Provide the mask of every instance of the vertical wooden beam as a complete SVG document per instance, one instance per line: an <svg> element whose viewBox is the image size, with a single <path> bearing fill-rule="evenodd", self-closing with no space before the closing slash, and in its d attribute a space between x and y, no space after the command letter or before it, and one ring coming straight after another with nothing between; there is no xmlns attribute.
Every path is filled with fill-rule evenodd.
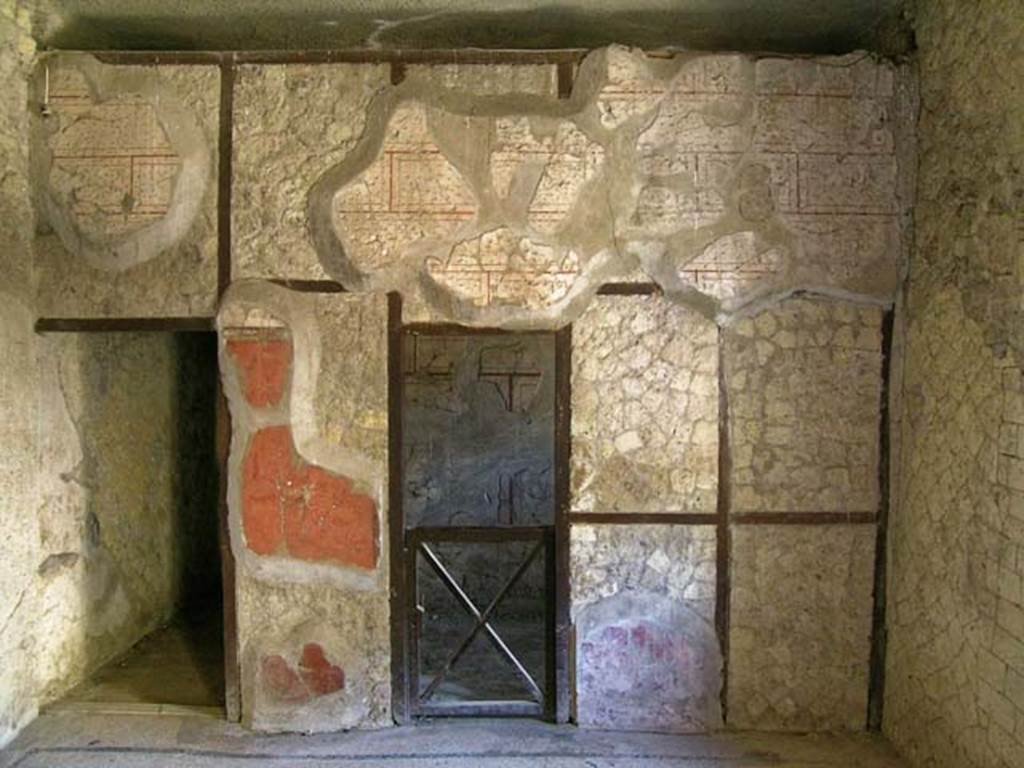
<svg viewBox="0 0 1024 768"><path fill-rule="evenodd" d="M874 575L874 585L867 720L867 730L872 731L881 731L883 720L885 677L885 662L887 642L886 606L887 600L887 557L890 480L890 423L889 400L891 388L891 365L894 318L894 309L888 309L883 316L881 332L881 386L880 401L878 486L879 498Z"/></svg>
<svg viewBox="0 0 1024 768"><path fill-rule="evenodd" d="M387 364L388 414L388 508L391 646L392 707L394 720L401 725L412 718L412 705L410 689L410 671L408 574L416 564L408 561L411 555L406 548L403 502L402 439L402 297L397 291L388 294Z"/></svg>
<svg viewBox="0 0 1024 768"><path fill-rule="evenodd" d="M718 335L718 388L719 404L717 521L716 536L716 585L715 624L722 656L722 687L720 693L721 712L724 724L728 722L728 702L729 646L731 583L730 538L729 515L731 504L731 464L728 403L728 395L725 371L725 350L724 330L719 326Z"/></svg>
<svg viewBox="0 0 1024 768"><path fill-rule="evenodd" d="M568 722L570 715L570 695L569 644L571 640L570 595L570 561L569 538L570 530L569 515L571 502L570 489L571 454L571 382L572 360L572 328L570 324L555 333L555 441L554 464L555 524L555 611L554 656L555 686L554 719L559 723Z"/></svg>
<svg viewBox="0 0 1024 768"><path fill-rule="evenodd" d="M406 74L406 63L403 61L392 61L390 64L390 85L397 85L404 81Z"/></svg>
<svg viewBox="0 0 1024 768"><path fill-rule="evenodd" d="M574 63L571 61L561 61L556 64L557 88L558 98L562 99L566 99L571 96L574 80Z"/></svg>
<svg viewBox="0 0 1024 768"><path fill-rule="evenodd" d="M219 475L218 527L222 585L225 715L228 721L238 722L241 716L240 672L238 646L236 583L236 564L231 546L227 492L228 484L228 469L232 428L228 405L218 371L216 417L216 447Z"/></svg>
<svg viewBox="0 0 1024 768"><path fill-rule="evenodd" d="M233 105L235 68L232 58L224 58L220 64L220 93L218 159L218 198L217 203L218 247L217 292L218 301L231 283L231 205L232 183L233 123Z"/></svg>
<svg viewBox="0 0 1024 768"><path fill-rule="evenodd" d="M229 459L232 428L228 405L218 371L217 416L217 446L220 475L220 501L219 508L221 569L222 573L225 711L228 722L238 722L241 718L241 693L236 586L236 563L231 546L227 492ZM217 234L217 297L218 303L231 282L231 207L234 69L231 59L220 59L220 89L218 139Z"/></svg>

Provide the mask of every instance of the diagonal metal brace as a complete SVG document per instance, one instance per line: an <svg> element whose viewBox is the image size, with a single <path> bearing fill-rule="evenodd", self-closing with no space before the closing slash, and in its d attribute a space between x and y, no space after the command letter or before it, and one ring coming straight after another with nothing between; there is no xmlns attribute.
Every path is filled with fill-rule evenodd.
<svg viewBox="0 0 1024 768"><path fill-rule="evenodd" d="M427 561L445 585L451 590L465 610L475 618L475 626L445 663L442 669L420 696L420 701L426 701L443 681L458 659L482 630L486 632L488 638L502 656L508 660L529 688L535 701L543 704L543 693L533 678L489 622L490 617L503 597L525 572L537 555L545 547L542 540L534 548L482 613L477 608L470 598L462 589L426 543L420 543L420 549Z"/></svg>

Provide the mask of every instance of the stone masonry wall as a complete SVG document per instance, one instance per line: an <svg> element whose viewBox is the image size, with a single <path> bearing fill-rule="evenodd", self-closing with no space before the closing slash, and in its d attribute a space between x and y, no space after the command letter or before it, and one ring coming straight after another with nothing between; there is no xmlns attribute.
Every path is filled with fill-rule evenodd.
<svg viewBox="0 0 1024 768"><path fill-rule="evenodd" d="M1006 768L1024 764L1024 506L1024 383L1024 260L1024 106L1019 85L1024 79L1024 50L1020 33L1024 10L1017 1L981 0L968 9L953 0L918 3L916 26L920 52L921 115L918 128L920 152L914 250L906 299L899 488L892 523L885 731L914 766Z"/></svg>
<svg viewBox="0 0 1024 768"><path fill-rule="evenodd" d="M386 290L402 291L404 322L429 320L508 328L556 328L574 320L572 508L575 512L713 515L719 508L719 368L734 364L737 511L873 511L878 403L871 385L880 308L895 299L904 258L903 226L910 206L907 129L913 93L905 70L861 54L821 59L685 54L663 59L614 46L588 54L575 68L572 92L559 99L557 69L550 65L406 66L398 84L384 65L245 65L237 68L233 103L232 286L216 304L217 77L214 66L111 67L81 56L50 57L50 114L32 124L40 312L79 316L218 316L221 372L235 423L229 471L231 542L236 557L244 719L256 728L312 730L385 724L390 714L386 485ZM580 720L589 724L700 730L722 724L723 652L731 642L714 631L715 525L644 525L572 530ZM835 619L864 628L867 541L837 528L827 549L801 545L807 568L821 572L836 612L796 626L792 615L745 617L770 629L782 654ZM807 720L810 681L775 708L748 702L744 722L765 727L852 727L861 678L853 676L822 720ZM607 691L585 665L628 672L620 645L656 659L690 659L674 678L614 676ZM848 643L817 656L815 670L834 674L847 650L860 670L863 637L855 632ZM343 284L346 294L308 294L270 284L270 279L328 280ZM600 285L613 281L654 282L650 296L596 296ZM819 429L829 412L852 407L838 441ZM736 577L770 578L771 564L752 559L735 570ZM625 718L643 690L650 718ZM792 404L801 393L815 406L806 414ZM810 338L815 323L829 327L829 339ZM44 93L45 67L32 87ZM748 674L765 660L751 655Z"/></svg>
<svg viewBox="0 0 1024 768"><path fill-rule="evenodd" d="M731 577L728 692L729 724L739 728L778 730L860 730L866 723L876 527L872 521L878 508L879 418L882 394L882 308L821 299L792 298L732 324L723 330L723 361L729 435L731 547ZM821 514L866 516L867 522L855 525L820 525ZM789 525L745 525L752 516L781 515L799 516Z"/></svg>

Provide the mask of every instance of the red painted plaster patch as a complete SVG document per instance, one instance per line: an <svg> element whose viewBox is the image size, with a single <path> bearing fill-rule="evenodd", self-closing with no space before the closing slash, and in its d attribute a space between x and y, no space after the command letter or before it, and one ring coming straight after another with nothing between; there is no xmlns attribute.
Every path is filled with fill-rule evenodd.
<svg viewBox="0 0 1024 768"><path fill-rule="evenodd" d="M284 393L292 363L292 346L289 341L276 339L245 339L229 339L227 345L229 353L233 356L241 370L245 397L250 404L256 407L268 407L280 402Z"/></svg>
<svg viewBox="0 0 1024 768"><path fill-rule="evenodd" d="M372 570L378 561L378 522L375 503L371 497L353 491L351 480L306 463L295 453L289 426L276 426L260 430L252 438L243 466L243 527L247 544L252 551L262 555L277 554L309 561L330 561Z"/></svg>
<svg viewBox="0 0 1024 768"><path fill-rule="evenodd" d="M317 643L307 643L303 648L297 670L282 656L278 654L264 656L261 662L261 675L263 688L274 699L281 702L295 704L305 703L313 698L330 694L343 689L345 685L345 675L342 668L329 662L322 646Z"/></svg>
<svg viewBox="0 0 1024 768"><path fill-rule="evenodd" d="M292 703L301 703L307 701L311 698L310 691L293 668L282 656L275 654L262 658L261 669L263 685L265 689L273 698L283 702Z"/></svg>
<svg viewBox="0 0 1024 768"><path fill-rule="evenodd" d="M304 646L303 651L299 664L299 672L308 689L315 695L320 696L329 694L344 688L345 684L345 675L341 667L329 663L321 645L314 643L309 643Z"/></svg>

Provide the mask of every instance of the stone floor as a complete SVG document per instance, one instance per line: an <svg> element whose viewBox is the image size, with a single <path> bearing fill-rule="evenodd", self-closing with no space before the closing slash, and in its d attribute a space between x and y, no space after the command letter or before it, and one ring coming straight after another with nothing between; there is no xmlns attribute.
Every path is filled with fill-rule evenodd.
<svg viewBox="0 0 1024 768"><path fill-rule="evenodd" d="M294 768L343 768L377 766L388 768L675 768L905 768L884 741L866 736L804 736L749 734L710 736L681 736L593 731L520 720L484 720L440 721L373 732L357 732L312 736L259 736L213 717L118 715L63 711L43 714L0 754L0 768Z"/></svg>
<svg viewBox="0 0 1024 768"><path fill-rule="evenodd" d="M50 709L57 711L91 711L153 714L178 708L205 709L218 715L223 705L223 665L221 615L215 612L197 619L181 619L144 637L125 655L102 668Z"/></svg>

